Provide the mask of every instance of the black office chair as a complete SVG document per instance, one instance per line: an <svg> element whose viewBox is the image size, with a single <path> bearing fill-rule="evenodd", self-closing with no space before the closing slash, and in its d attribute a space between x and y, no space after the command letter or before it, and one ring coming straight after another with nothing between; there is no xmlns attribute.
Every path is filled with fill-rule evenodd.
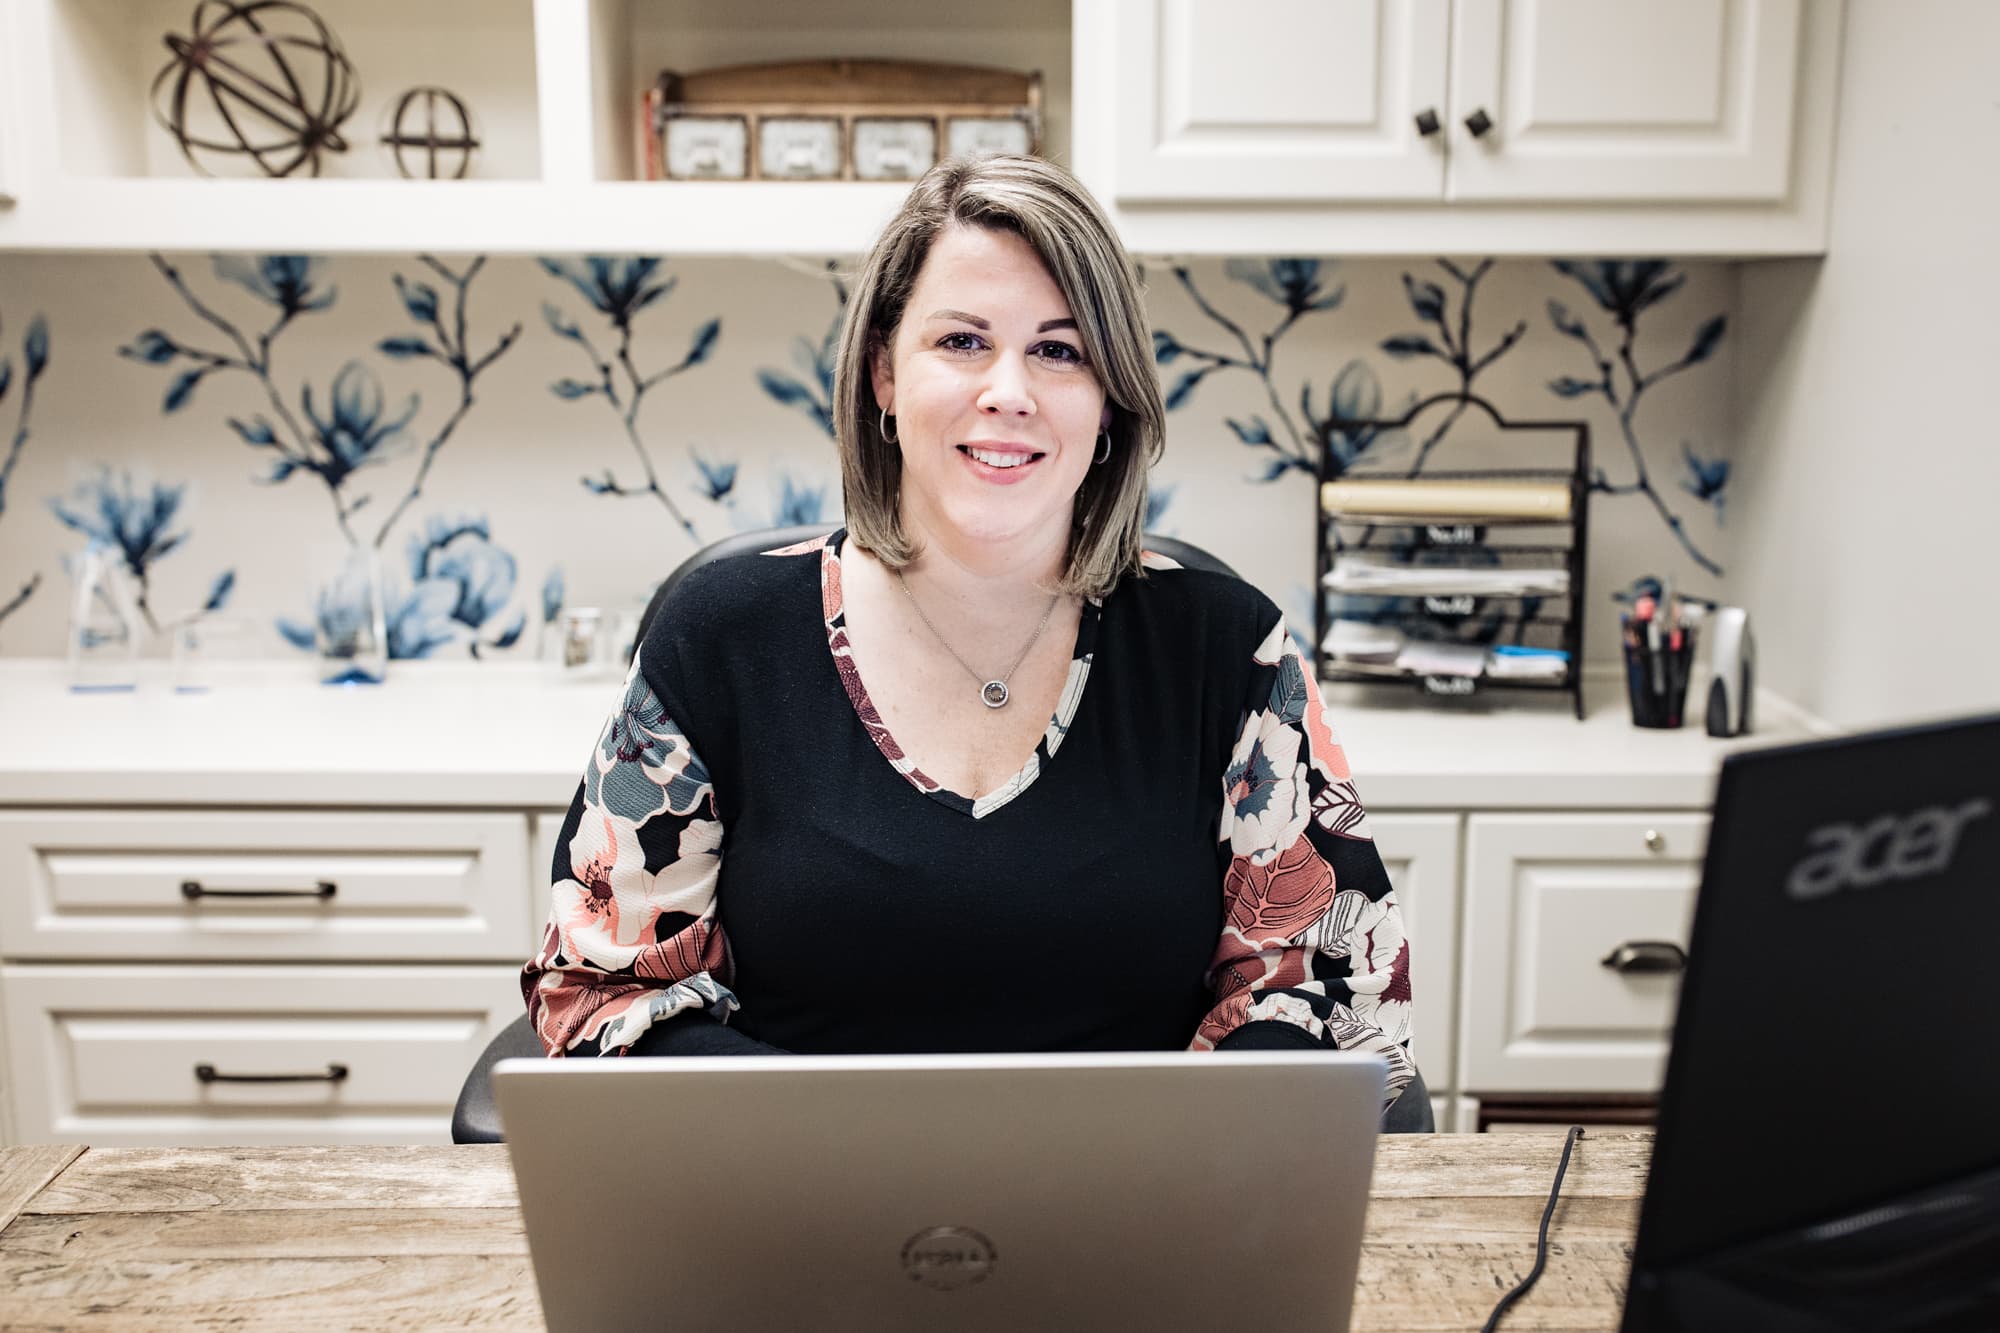
<svg viewBox="0 0 2000 1333"><path fill-rule="evenodd" d="M491 1086L491 1069L500 1059L542 1057L543 1050L524 1013L493 1037L466 1078L454 1110L452 1125L453 1143L496 1143L504 1141ZM713 542L688 557L663 580L644 609L636 641L640 643L669 594L691 570L717 559L780 548L833 532L832 524L811 524L742 533ZM1435 1124L1429 1097L1420 1073L1385 1115L1382 1132L1434 1132ZM1176 539L1148 534L1143 540L1147 549L1175 560L1184 566L1237 577L1233 569L1206 551Z"/></svg>

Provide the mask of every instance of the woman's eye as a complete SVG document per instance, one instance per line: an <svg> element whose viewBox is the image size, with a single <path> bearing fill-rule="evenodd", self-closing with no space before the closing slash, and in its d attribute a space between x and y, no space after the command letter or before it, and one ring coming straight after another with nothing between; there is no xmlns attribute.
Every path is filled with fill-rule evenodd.
<svg viewBox="0 0 2000 1333"><path fill-rule="evenodd" d="M938 346L946 350L958 352L971 352L981 350L982 342L975 334L960 331L946 334L938 341Z"/></svg>
<svg viewBox="0 0 2000 1333"><path fill-rule="evenodd" d="M1081 365L1084 359L1080 350L1069 344L1057 341L1041 343L1036 350L1038 355L1057 362L1066 364Z"/></svg>

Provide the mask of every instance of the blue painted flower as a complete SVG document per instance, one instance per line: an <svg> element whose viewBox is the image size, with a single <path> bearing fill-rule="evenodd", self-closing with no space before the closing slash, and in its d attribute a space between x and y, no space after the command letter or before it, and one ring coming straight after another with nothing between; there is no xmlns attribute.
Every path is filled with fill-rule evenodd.
<svg viewBox="0 0 2000 1333"><path fill-rule="evenodd" d="M824 486L814 488L796 484L789 473L783 473L780 479L781 487L773 515L772 526L794 526L821 523L828 489Z"/></svg>
<svg viewBox="0 0 2000 1333"><path fill-rule="evenodd" d="M435 650L457 643L464 629L452 614L458 591L450 580L420 580L410 590L389 597L385 613L388 655L393 661L429 658Z"/></svg>
<svg viewBox="0 0 2000 1333"><path fill-rule="evenodd" d="M657 257L634 257L621 259L590 255L577 264L543 257L539 261L541 267L552 276L569 282L591 305L621 328L625 327L640 310L666 296L678 281L673 276L660 283L650 282L662 261Z"/></svg>
<svg viewBox="0 0 2000 1333"><path fill-rule="evenodd" d="M129 470L114 474L107 468L75 488L69 503L51 499L49 507L60 522L94 541L119 551L126 567L134 577L144 579L150 565L174 551L188 536L187 532L170 532L178 517L187 487L135 482Z"/></svg>
<svg viewBox="0 0 2000 1333"><path fill-rule="evenodd" d="M1344 286L1336 287L1322 298L1321 293L1322 261L1315 259L1284 258L1267 260L1233 259L1225 262L1224 271L1229 278L1248 284L1270 299L1284 306L1295 315L1335 308L1343 301L1345 293ZM1159 353L1159 344L1156 338L1156 360Z"/></svg>
<svg viewBox="0 0 2000 1333"><path fill-rule="evenodd" d="M696 488L706 497L713 502L721 502L733 491L740 465L735 462L721 462L711 463L699 454L691 450L690 454L701 478Z"/></svg>
<svg viewBox="0 0 2000 1333"><path fill-rule="evenodd" d="M515 596L517 576L516 558L491 542L490 527L485 519L471 518L450 522L434 517L427 523L424 535L412 537L409 544L410 573L415 590L410 601L421 599L425 616L433 619L432 610L441 606L443 618L469 629L475 636L473 647L476 656L479 642L476 636L507 609ZM513 646L525 626L525 613L519 613L491 646L502 648ZM435 600L431 588L447 588L450 598Z"/></svg>
<svg viewBox="0 0 2000 1333"><path fill-rule="evenodd" d="M1325 416L1315 415L1310 383L1302 391L1301 405L1304 415L1330 456L1330 475L1339 476L1370 452L1380 457L1407 441L1404 432L1385 430L1373 424L1382 414L1381 384L1367 363L1356 357L1343 366L1329 386Z"/></svg>
<svg viewBox="0 0 2000 1333"><path fill-rule="evenodd" d="M310 384L302 387L301 402L323 457L303 459L280 458L266 481L283 482L297 467L304 467L321 476L330 487L338 488L349 475L363 467L383 462L396 453L403 431L418 410L419 398L411 394L398 417L385 421L382 388L371 371L359 361L351 361L336 375L331 392L331 410L324 419L317 413Z"/></svg>
<svg viewBox="0 0 2000 1333"><path fill-rule="evenodd" d="M1682 451L1685 470L1680 487L1696 498L1713 505L1718 526L1723 520L1726 486L1730 477L1731 465L1728 459L1705 459L1697 455L1687 442L1682 441Z"/></svg>
<svg viewBox="0 0 2000 1333"><path fill-rule="evenodd" d="M1170 507L1177 489L1175 485L1151 486L1147 494L1147 505L1144 527L1147 532L1154 532Z"/></svg>
<svg viewBox="0 0 2000 1333"><path fill-rule="evenodd" d="M277 307L288 315L325 309L334 303L338 291L330 286L320 293L314 289L324 268L324 260L300 255L267 255L259 257L220 254L214 258L214 270L217 277L240 286L261 300Z"/></svg>
<svg viewBox="0 0 2000 1333"><path fill-rule="evenodd" d="M1554 268L1583 286L1601 308L1615 317L1621 326L1628 328L1640 312L1673 294L1685 282L1685 274L1674 271L1673 266L1666 260L1622 261L1579 261L1557 260L1551 262Z"/></svg>

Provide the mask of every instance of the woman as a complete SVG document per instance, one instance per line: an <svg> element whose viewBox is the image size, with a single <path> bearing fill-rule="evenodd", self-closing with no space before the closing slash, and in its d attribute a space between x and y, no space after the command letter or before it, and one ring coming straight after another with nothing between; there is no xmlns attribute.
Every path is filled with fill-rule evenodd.
<svg viewBox="0 0 2000 1333"><path fill-rule="evenodd" d="M1099 209L1071 176L1036 158L944 162L918 182L863 266L848 313L834 389L848 528L792 549L716 562L689 574L656 618L571 809L554 856L555 904L542 951L523 971L528 1009L550 1055L1335 1047L1386 1056L1391 1100L1409 1080L1409 957L1396 903L1312 679L1272 603L1245 583L1142 554L1146 470L1161 450L1164 412L1131 266Z"/></svg>

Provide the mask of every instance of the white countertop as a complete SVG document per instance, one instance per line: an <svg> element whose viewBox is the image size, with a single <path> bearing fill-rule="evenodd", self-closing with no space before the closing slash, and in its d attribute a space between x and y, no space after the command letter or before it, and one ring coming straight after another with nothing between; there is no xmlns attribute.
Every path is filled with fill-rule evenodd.
<svg viewBox="0 0 2000 1333"><path fill-rule="evenodd" d="M552 809L566 807L620 688L619 680L558 681L540 664L394 663L388 684L372 687L325 687L312 682L306 664L257 664L205 694L175 694L162 664L149 664L136 691L72 694L60 661L18 659L0 662L0 805L223 805ZM1696 725L1673 731L1644 731L1631 726L1617 676L1586 680L1587 718L1574 720L1566 697L1498 693L1445 706L1394 690L1358 693L1358 686L1326 686L1328 711L1371 810L1706 807L1722 757L1733 749L1807 739L1826 730L1767 693L1757 699L1759 735L1726 742L1710 738Z"/></svg>

